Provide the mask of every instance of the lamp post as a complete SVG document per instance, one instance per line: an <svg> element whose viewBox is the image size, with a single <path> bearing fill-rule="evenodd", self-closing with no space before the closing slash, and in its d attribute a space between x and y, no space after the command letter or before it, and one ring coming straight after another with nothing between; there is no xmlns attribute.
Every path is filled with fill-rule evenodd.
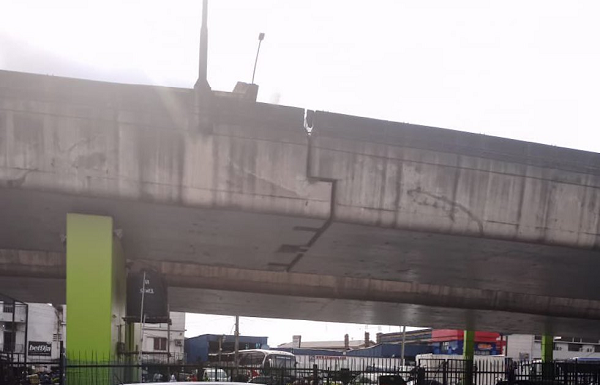
<svg viewBox="0 0 600 385"><path fill-rule="evenodd" d="M258 38L259 42L256 56L254 66L252 78L252 82L250 83L254 84L255 74L257 65L261 44L264 39L265 35L265 33L260 32Z"/></svg>

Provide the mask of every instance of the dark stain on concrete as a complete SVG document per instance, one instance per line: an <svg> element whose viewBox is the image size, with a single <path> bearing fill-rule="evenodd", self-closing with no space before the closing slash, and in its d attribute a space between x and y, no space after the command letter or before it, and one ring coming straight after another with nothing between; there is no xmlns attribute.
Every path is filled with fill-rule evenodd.
<svg viewBox="0 0 600 385"><path fill-rule="evenodd" d="M28 146L40 146L43 142L43 118L34 115L16 114L14 116L14 139L17 143Z"/></svg>
<svg viewBox="0 0 600 385"><path fill-rule="evenodd" d="M584 231L583 228L583 223L584 219L586 216L584 213L585 206L588 199L588 192L589 188L587 186L589 183L589 174L586 178L586 187L583 187L584 193L584 194L579 206L579 219L577 231L577 243L579 243L580 239L581 236Z"/></svg>
<svg viewBox="0 0 600 385"><path fill-rule="evenodd" d="M37 165L41 163L41 159L44 155L44 151L43 118L39 116L16 113L13 116L14 125L13 138L14 152L22 154L25 162L25 166Z"/></svg>
<svg viewBox="0 0 600 385"><path fill-rule="evenodd" d="M596 220L596 233L594 245L592 249L595 250L600 250L600 207L594 207L594 211L597 213ZM596 189L596 197L600 197L600 193ZM600 202L600 200L599 199L595 199L592 201L596 202Z"/></svg>
<svg viewBox="0 0 600 385"><path fill-rule="evenodd" d="M525 171L524 176L518 179L521 185L520 188L519 200L518 205L516 222L517 226L514 236L516 239L519 235L521 223L523 208L525 196L525 192L527 183L527 167L525 167Z"/></svg>
<svg viewBox="0 0 600 385"><path fill-rule="evenodd" d="M139 161L138 165L138 169L141 186L141 195L148 200L153 200L152 186L158 183L163 184L170 184L176 186L177 190L177 196L169 198L173 200L181 203L183 191L184 164L185 146L183 136L180 132L158 131L151 131L147 132L140 132L138 142ZM157 170L169 170L170 174L166 177L157 173Z"/></svg>
<svg viewBox="0 0 600 385"><path fill-rule="evenodd" d="M0 187L13 188L17 188L21 187L24 183L28 174L32 171L35 171L33 170L27 170L22 172L20 176L13 178L2 180L0 180Z"/></svg>
<svg viewBox="0 0 600 385"><path fill-rule="evenodd" d="M2 163L2 159L6 159L8 155L8 149L7 126L8 114L0 111L0 164Z"/></svg>
<svg viewBox="0 0 600 385"><path fill-rule="evenodd" d="M387 180L389 164L389 158L386 157L382 163L384 169L381 177L381 181L379 195L379 207L385 207L385 196L387 188ZM377 219L377 225L380 226L381 224L383 212L380 212Z"/></svg>
<svg viewBox="0 0 600 385"><path fill-rule="evenodd" d="M539 180L539 189L540 187L537 212L542 214L536 216L536 229L542 230L538 237L538 242L544 242L546 239L549 218L548 218L550 202L552 193L553 193L552 189L551 182L546 179Z"/></svg>
<svg viewBox="0 0 600 385"><path fill-rule="evenodd" d="M483 221L474 214L465 206L446 197L437 195L424 191L420 187L406 191L408 192L406 193L413 198L417 204L434 207L444 211L449 218L454 222L455 220L455 213L458 211L462 211L472 220L478 225L480 235L483 235L484 231L483 226ZM428 197L433 199L432 201L428 199L419 199L419 197Z"/></svg>
<svg viewBox="0 0 600 385"><path fill-rule="evenodd" d="M456 204L458 188L460 176L461 169L460 167L461 159L460 155L458 155L456 160L456 164L454 182L453 187L452 198L448 201L452 204L452 209L450 210L449 215L450 219L451 219L453 223L455 220L454 216L456 211Z"/></svg>
<svg viewBox="0 0 600 385"><path fill-rule="evenodd" d="M97 152L87 155L81 155L77 157L73 164L74 168L91 169L97 170L105 168L106 163L106 155L101 152Z"/></svg>
<svg viewBox="0 0 600 385"><path fill-rule="evenodd" d="M98 136L99 135L95 135L95 136L84 138L76 142L67 148L67 149L61 151L64 152L69 153L79 146L84 144L88 144L95 140Z"/></svg>
<svg viewBox="0 0 600 385"><path fill-rule="evenodd" d="M394 218L394 226L398 226L398 220L400 208L400 203L403 178L403 170L404 162L399 162L396 172L396 194L394 202L394 207L395 211Z"/></svg>

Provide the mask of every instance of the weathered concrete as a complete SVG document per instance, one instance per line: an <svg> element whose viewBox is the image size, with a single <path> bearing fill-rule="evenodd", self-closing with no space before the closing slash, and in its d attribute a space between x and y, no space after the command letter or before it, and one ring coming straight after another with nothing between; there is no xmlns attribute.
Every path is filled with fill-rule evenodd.
<svg viewBox="0 0 600 385"><path fill-rule="evenodd" d="M0 71L0 210L6 219L0 222L0 248L61 253L66 212L111 215L124 234L123 245L129 259L197 265L258 272L250 290L267 295L264 286L280 296L338 298L349 306L357 301L390 303L403 301L424 309L456 309L546 317L545 329L581 324L574 318L594 320L600 295L596 277L600 264L600 155L596 154L440 129L318 112L251 102L223 93L197 95L194 90L104 83ZM292 279L296 273L336 284L313 290L303 278L292 295L279 286L260 285L260 279ZM184 290L227 292L237 289L224 277L210 287L180 287ZM49 279L60 281L60 272L51 269L39 275ZM366 292L373 297L354 298L374 284L386 289ZM495 329L511 328L512 321L505 317ZM465 327L466 319L445 320ZM22 267L29 283L33 270ZM206 311L207 304L198 305L195 311Z"/></svg>
<svg viewBox="0 0 600 385"><path fill-rule="evenodd" d="M330 185L309 181L306 177L307 136L302 126L303 110L299 109L247 103L242 100L220 98L212 105L211 118L215 121L209 133L199 131L191 106L194 100L193 91L145 86L131 86L4 72L0 72L1 123L0 182L3 187L30 189L122 199L139 199L152 202L200 207L237 209L327 218L330 206Z"/></svg>
<svg viewBox="0 0 600 385"><path fill-rule="evenodd" d="M339 221L414 230L594 249L600 249L600 155L596 154L455 131L317 112L314 122L310 163L312 176L336 180L335 218Z"/></svg>
<svg viewBox="0 0 600 385"><path fill-rule="evenodd" d="M149 260L130 261L138 266L150 267L164 274L167 278L171 308L176 311L195 311L200 305L209 312L228 314L234 308L237 314L252 316L290 317L333 321L348 321L348 315L354 322L383 324L396 323L423 324L439 328L455 326L476 325L484 330L494 330L501 324L504 332L538 332L542 330L565 334L577 328L580 335L597 335L597 323L600 318L600 301L581 300L495 291L458 288L439 285L425 285L412 282L387 281L374 279L341 277L322 274L289 273ZM10 278L0 283L0 291L11 290L10 286L21 280L34 283L43 282L43 294L36 293L31 297L39 300L61 302L64 298L65 256L60 253L45 253L23 250L0 250L0 275ZM366 306L373 309L389 309L385 311L359 313L356 308L362 309ZM288 306L278 306L283 302L298 304L299 309L290 311ZM319 309L314 309L315 303L328 304ZM215 303L207 302L206 297L212 297Z"/></svg>
<svg viewBox="0 0 600 385"><path fill-rule="evenodd" d="M488 290L471 289L439 285L365 278L342 277L325 274L312 274L266 271L186 263L137 259L133 262L141 267L151 268L165 275L169 287L237 291L280 295L282 296L358 300L394 303L407 303L435 307L455 307L464 309L502 311L535 314L544 316L600 320L600 301L543 296ZM59 253L44 253L21 250L0 250L0 274L7 276L13 276L66 279L65 256Z"/></svg>

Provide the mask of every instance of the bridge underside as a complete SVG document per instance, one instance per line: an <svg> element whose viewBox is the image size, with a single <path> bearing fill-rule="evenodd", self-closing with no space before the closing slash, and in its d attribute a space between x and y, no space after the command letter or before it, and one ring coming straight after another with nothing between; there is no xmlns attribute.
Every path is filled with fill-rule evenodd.
<svg viewBox="0 0 600 385"><path fill-rule="evenodd" d="M173 311L228 315L237 314L243 316L371 324L410 325L461 329L469 327L485 331L500 331L504 333L515 333L538 334L544 331L563 336L575 335L596 338L600 336L597 320L590 320L559 317L548 317L529 314L497 311L448 308L398 303L276 295L206 289L169 287L170 306ZM0 291L11 290L14 295L23 295L25 301L45 301L57 303L64 299L64 279L47 279L27 278L28 291L17 289L24 282L22 277L5 278L0 283Z"/></svg>
<svg viewBox="0 0 600 385"><path fill-rule="evenodd" d="M597 252L544 245L381 228L333 222L328 228L323 220L236 211L200 209L122 200L111 200L2 187L0 191L0 247L4 253L0 267L0 291L29 302L64 302L64 241L66 213L73 212L113 216L116 229L122 229L122 245L130 262L153 266L167 275L171 308L180 311L347 322L466 328L512 332L568 334L599 337L600 293L595 289L600 263Z"/></svg>

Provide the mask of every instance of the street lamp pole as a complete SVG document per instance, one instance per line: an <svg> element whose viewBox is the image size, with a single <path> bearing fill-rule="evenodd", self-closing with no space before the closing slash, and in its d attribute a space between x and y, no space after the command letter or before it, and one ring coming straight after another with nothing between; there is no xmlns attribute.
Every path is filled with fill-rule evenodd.
<svg viewBox="0 0 600 385"><path fill-rule="evenodd" d="M252 78L252 82L250 83L254 84L255 74L257 66L257 63L259 55L261 44L264 39L265 35L265 34L261 32L258 37L259 42L256 56L254 66Z"/></svg>
<svg viewBox="0 0 600 385"><path fill-rule="evenodd" d="M144 330L145 315L144 314L144 305L146 282L146 271L143 272L143 277L141 301L140 322L141 325L140 330L140 345L138 350L139 362L140 366L142 364L143 352Z"/></svg>

